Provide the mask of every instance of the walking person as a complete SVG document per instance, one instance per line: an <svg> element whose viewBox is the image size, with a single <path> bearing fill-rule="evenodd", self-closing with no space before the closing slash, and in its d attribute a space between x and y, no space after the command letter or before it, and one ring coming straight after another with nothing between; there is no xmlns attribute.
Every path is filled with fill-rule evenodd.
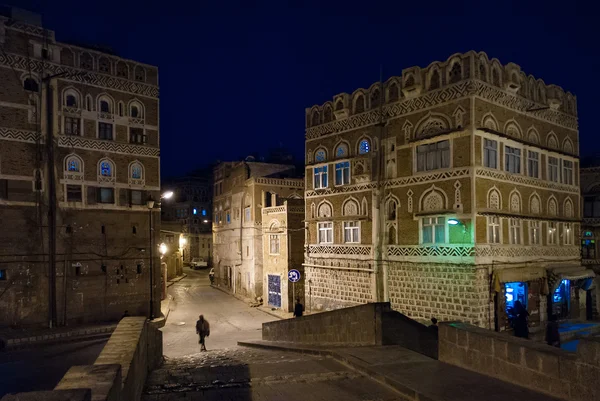
<svg viewBox="0 0 600 401"><path fill-rule="evenodd" d="M294 310L294 317L301 317L303 314L303 305L300 301L300 298L297 298Z"/></svg>
<svg viewBox="0 0 600 401"><path fill-rule="evenodd" d="M214 268L211 268L211 269L209 273L210 285L213 285L214 281L214 277L215 273L214 272Z"/></svg>
<svg viewBox="0 0 600 401"><path fill-rule="evenodd" d="M520 301L516 301L515 304L514 333L516 337L526 338L527 339L529 338L528 319L528 313L526 309Z"/></svg>
<svg viewBox="0 0 600 401"><path fill-rule="evenodd" d="M559 325L557 320L557 316L553 314L550 318L546 328L546 341L548 345L560 348L561 346L559 330Z"/></svg>
<svg viewBox="0 0 600 401"><path fill-rule="evenodd" d="M201 351L206 351L205 341L205 337L208 337L210 334L210 328L209 324L207 320L205 320L203 315L200 315L198 320L196 324L196 331L199 336L199 343L201 346Z"/></svg>

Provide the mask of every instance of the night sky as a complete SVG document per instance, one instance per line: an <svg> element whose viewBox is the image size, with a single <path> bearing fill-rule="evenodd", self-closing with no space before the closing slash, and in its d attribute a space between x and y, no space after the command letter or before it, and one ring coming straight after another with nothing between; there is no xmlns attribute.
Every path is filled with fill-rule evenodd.
<svg viewBox="0 0 600 401"><path fill-rule="evenodd" d="M442 61L455 52L482 51L504 63L515 62L526 72L577 95L582 157L597 154L600 148L595 136L599 134L593 119L598 112L600 87L600 20L575 2L546 2L524 6L519 2L486 2L468 4L456 2L355 1L289 2L284 0L269 2L198 1L196 6L180 1L109 0L97 1L12 1L12 4L43 14L45 27L55 30L58 41L73 41L109 45L120 56L159 66L161 155L163 177L181 174L216 160L234 160L253 152L263 152L278 146L287 147L300 161L304 157L304 109L314 104L321 104L338 93L365 87L378 80L382 64L384 77L401 74L402 69L415 65L424 67L436 60Z"/></svg>

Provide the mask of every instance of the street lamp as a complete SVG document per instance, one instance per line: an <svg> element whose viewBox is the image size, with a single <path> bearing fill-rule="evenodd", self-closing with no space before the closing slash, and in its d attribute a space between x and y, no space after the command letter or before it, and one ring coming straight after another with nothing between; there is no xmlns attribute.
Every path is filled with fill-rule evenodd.
<svg viewBox="0 0 600 401"><path fill-rule="evenodd" d="M160 252L162 256L164 256L168 250L167 245L163 243L162 242L159 246L159 252Z"/></svg>
<svg viewBox="0 0 600 401"><path fill-rule="evenodd" d="M150 196L147 201L147 205L149 212L149 238L150 260L149 266L150 272L150 305L149 316L150 320L154 320L154 293L153 289L154 285L153 259L154 255L153 238L152 234L153 232L153 224L152 211L154 207L155 203L154 199ZM173 195L173 191L168 191L160 195L160 199L170 199ZM166 244L165 246L165 252L162 252L162 254L166 253Z"/></svg>

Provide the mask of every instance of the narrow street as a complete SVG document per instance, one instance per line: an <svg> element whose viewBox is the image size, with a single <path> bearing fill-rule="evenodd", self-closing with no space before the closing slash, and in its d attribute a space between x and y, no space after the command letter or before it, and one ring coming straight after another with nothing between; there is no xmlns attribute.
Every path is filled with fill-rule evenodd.
<svg viewBox="0 0 600 401"><path fill-rule="evenodd" d="M195 331L195 325L199 315L203 314L210 325L211 335L207 338L206 345L208 350L219 350L237 347L237 342L243 340L257 340L261 338L262 323L277 319L276 318L249 306L236 298L210 286L208 275L209 269L193 270L186 267L184 271L188 276L169 287L168 293L173 296L170 305L170 312L166 324L163 329L164 353L165 357L178 357L199 352L198 336Z"/></svg>

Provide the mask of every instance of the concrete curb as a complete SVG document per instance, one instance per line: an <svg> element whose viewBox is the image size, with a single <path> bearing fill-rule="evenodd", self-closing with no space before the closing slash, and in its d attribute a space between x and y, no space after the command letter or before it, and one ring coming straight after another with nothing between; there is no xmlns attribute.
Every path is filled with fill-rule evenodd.
<svg viewBox="0 0 600 401"><path fill-rule="evenodd" d="M185 273L181 276L175 277L174 279L170 280L167 281L167 288L176 283L187 277L187 274Z"/></svg>
<svg viewBox="0 0 600 401"><path fill-rule="evenodd" d="M421 393L417 390L409 387L383 374L376 371L358 359L346 356L332 349L321 349L284 344L244 341L239 341L237 345L248 347L273 350L285 351L332 357L332 358L356 371L365 375L381 384L391 388L409 400L420 401L443 401L440 399L433 399Z"/></svg>

